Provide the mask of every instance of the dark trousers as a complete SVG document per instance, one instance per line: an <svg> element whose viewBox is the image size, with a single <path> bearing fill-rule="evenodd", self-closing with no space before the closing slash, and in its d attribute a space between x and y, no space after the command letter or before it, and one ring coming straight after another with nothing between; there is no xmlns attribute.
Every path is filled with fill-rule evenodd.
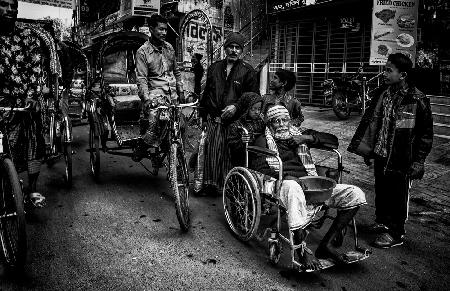
<svg viewBox="0 0 450 291"><path fill-rule="evenodd" d="M405 234L405 230L404 226L408 215L409 185L409 180L405 173L404 175L396 174L384 173L384 169L386 164L386 159L376 158L374 167L375 177L375 188L376 222L381 223L387 226L391 235L395 237L398 237Z"/></svg>

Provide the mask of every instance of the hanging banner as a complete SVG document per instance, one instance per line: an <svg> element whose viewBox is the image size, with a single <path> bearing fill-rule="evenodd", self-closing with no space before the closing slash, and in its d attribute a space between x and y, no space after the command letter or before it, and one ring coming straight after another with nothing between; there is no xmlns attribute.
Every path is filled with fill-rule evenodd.
<svg viewBox="0 0 450 291"><path fill-rule="evenodd" d="M20 0L20 2L24 2L42 5L46 5L53 6L57 7L70 9L74 9L73 2L73 0Z"/></svg>
<svg viewBox="0 0 450 291"><path fill-rule="evenodd" d="M415 61L417 42L417 32L418 12L419 0L374 0L372 19L371 48L370 61L370 65L385 65L390 54L399 52L405 54L412 60L414 65Z"/></svg>

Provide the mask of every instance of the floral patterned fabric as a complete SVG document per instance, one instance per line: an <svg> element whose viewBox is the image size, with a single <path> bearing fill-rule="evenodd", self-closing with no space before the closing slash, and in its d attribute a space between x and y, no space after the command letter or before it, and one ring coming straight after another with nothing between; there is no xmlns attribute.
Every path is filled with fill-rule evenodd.
<svg viewBox="0 0 450 291"><path fill-rule="evenodd" d="M17 27L11 35L1 36L2 42L0 42L0 104L3 106L24 106L25 99L30 98L39 101L42 105L42 93L44 72L43 67L43 53L41 40L36 35L32 29ZM45 152L45 143L42 132L42 119L40 113L17 113L12 117L9 127L9 140L11 147L11 153L17 166L28 165L28 170L32 173L38 172L39 168L34 161L42 157Z"/></svg>
<svg viewBox="0 0 450 291"><path fill-rule="evenodd" d="M37 100L41 92L42 88L41 83L43 75L41 41L32 34L32 30L28 28L23 29L17 28L11 36L2 36L2 41L0 45L0 94L7 98L14 103L18 99L32 98Z"/></svg>

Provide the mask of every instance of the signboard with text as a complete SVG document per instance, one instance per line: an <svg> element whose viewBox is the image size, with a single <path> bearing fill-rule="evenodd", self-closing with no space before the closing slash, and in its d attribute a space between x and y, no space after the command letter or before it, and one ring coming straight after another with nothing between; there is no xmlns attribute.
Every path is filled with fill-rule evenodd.
<svg viewBox="0 0 450 291"><path fill-rule="evenodd" d="M126 16L151 16L152 14L159 13L160 9L160 0L121 0L121 7L120 11L121 17Z"/></svg>
<svg viewBox="0 0 450 291"><path fill-rule="evenodd" d="M316 0L274 0L272 1L268 1L268 13L277 13L298 8L305 6L311 5L316 3Z"/></svg>
<svg viewBox="0 0 450 291"><path fill-rule="evenodd" d="M46 5L58 7L62 8L73 9L73 0L20 0L21 2L34 3L32 4Z"/></svg>
<svg viewBox="0 0 450 291"><path fill-rule="evenodd" d="M411 59L415 63L417 40L417 32L418 12L419 0L374 0L372 19L371 48L370 61L370 65L385 65L387 61L388 56L393 53L403 53Z"/></svg>

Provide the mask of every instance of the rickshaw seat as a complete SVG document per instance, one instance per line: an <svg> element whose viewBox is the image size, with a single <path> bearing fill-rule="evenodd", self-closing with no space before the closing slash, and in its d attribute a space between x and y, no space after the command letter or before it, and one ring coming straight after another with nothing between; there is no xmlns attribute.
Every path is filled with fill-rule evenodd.
<svg viewBox="0 0 450 291"><path fill-rule="evenodd" d="M142 105L141 101L137 93L137 84L110 84L109 86L110 90L108 95L108 99L111 106L112 106L115 119L118 124L125 122L137 122L139 121Z"/></svg>

